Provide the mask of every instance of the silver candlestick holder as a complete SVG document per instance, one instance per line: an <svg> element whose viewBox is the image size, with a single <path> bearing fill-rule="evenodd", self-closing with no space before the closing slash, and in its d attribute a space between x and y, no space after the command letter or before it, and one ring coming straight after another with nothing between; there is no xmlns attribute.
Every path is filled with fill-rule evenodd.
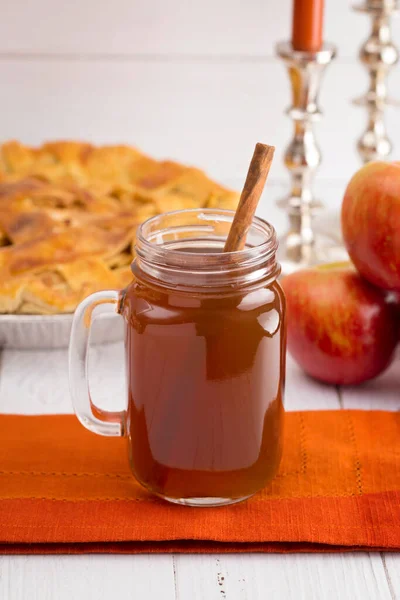
<svg viewBox="0 0 400 600"><path fill-rule="evenodd" d="M298 269L320 263L343 259L343 252L337 240L315 232L312 223L315 213L324 205L315 198L312 187L314 175L321 162L321 153L314 135L314 123L320 120L322 115L318 105L318 97L323 73L336 54L336 48L331 44L324 44L322 50L315 52L294 51L290 43L282 42L277 45L277 54L287 65L292 91L292 105L287 111L294 124L294 136L286 151L284 159L291 176L291 189L289 195L277 203L288 212L289 230L280 241L279 259L282 266L283 274L288 274Z"/></svg>
<svg viewBox="0 0 400 600"><path fill-rule="evenodd" d="M400 6L398 0L367 0L361 5L355 6L354 10L371 15L372 19L372 27L371 34L361 48L359 55L361 62L367 67L369 74L369 88L366 94L354 102L358 105L365 106L368 112L368 120L367 127L360 139L357 146L361 159L365 162L377 159L385 159L391 153L392 145L387 133L384 118L384 110L387 105L396 103L388 98L387 78L389 71L398 61L399 53L391 40L390 21L391 16L399 12Z"/></svg>

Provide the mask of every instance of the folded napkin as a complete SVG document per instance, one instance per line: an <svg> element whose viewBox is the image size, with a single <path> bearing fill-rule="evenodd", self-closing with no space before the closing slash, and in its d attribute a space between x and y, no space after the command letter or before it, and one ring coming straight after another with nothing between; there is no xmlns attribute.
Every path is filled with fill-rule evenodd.
<svg viewBox="0 0 400 600"><path fill-rule="evenodd" d="M400 550L400 414L375 411L318 411L287 413L286 419L284 454L279 474L268 487L244 503L222 508L191 508L168 504L151 495L135 481L128 468L126 440L117 438L103 438L87 432L73 416L0 416L0 553L165 552L265 552L332 551L377 549Z"/></svg>

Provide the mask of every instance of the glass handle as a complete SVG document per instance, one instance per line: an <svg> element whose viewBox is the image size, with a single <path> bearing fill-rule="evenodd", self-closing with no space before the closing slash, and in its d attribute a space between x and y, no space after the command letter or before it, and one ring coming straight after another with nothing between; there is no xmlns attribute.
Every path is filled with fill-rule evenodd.
<svg viewBox="0 0 400 600"><path fill-rule="evenodd" d="M72 325L69 349L69 374L70 390L75 414L83 425L89 430L100 435L109 436L125 436L125 411L114 412L104 411L98 408L93 404L90 393L88 375L89 340L93 311L96 310L96 314L116 313L120 297L118 291L108 290L92 294L80 303L75 312Z"/></svg>

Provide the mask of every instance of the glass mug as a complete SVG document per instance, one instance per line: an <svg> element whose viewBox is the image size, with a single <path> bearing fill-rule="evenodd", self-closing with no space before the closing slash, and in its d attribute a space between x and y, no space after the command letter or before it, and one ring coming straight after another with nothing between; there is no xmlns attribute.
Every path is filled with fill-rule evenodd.
<svg viewBox="0 0 400 600"><path fill-rule="evenodd" d="M234 215L230 210L194 209L167 213L151 218L140 226L137 233L136 257L132 264L134 280L124 291L103 291L91 295L79 305L74 316L70 345L70 384L75 413L84 426L97 434L127 437L131 470L138 481L151 492L171 502L193 506L217 506L238 502L251 496L265 486L274 476L278 468L282 450L283 400L285 369L285 298L277 279L281 269L276 261L277 240L273 227L260 218L254 218L248 234L246 248L239 252L221 253ZM101 312L112 311L119 313L124 319L128 399L126 411L109 413L96 408L90 397L87 374L87 356L91 317L94 307Z"/></svg>

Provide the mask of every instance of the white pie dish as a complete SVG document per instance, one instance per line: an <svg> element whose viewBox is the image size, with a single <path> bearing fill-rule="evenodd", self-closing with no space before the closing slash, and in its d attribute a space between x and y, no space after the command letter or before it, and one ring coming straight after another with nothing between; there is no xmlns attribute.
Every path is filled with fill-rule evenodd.
<svg viewBox="0 0 400 600"><path fill-rule="evenodd" d="M16 315L2 314L0 318L0 348L16 349L20 350L37 349L63 348L68 347L73 314L51 315ZM90 339L93 344L103 344L123 340L123 319L118 315L94 315L93 332Z"/></svg>

